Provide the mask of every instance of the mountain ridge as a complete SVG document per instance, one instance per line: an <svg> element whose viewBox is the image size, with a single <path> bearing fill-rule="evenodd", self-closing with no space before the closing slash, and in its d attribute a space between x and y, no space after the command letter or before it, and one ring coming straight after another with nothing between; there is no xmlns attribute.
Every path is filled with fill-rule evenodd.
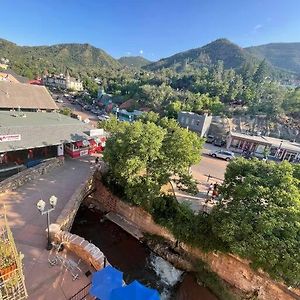
<svg viewBox="0 0 300 300"><path fill-rule="evenodd" d="M67 68L76 73L89 73L89 71L98 70L104 68L118 69L126 67L143 68L147 70L154 71L164 68L174 68L179 71L189 65L195 68L208 67L216 63L221 59L224 63L224 68L228 69L232 68L238 70L245 64L249 63L257 65L264 59L270 67L271 72L275 73L282 72L291 72L300 74L300 43L296 42L290 43L272 43L256 46L247 47L243 48L225 38L221 38L200 47L180 52L159 60L155 62L151 62L141 56L123 57L116 59L101 49L93 46L87 43L64 43L47 46L48 45L34 46L20 46L15 43L4 39L0 39L0 57L9 58L12 69L22 75L29 77L33 77L44 72L46 70L50 72L62 72Z"/></svg>
<svg viewBox="0 0 300 300"><path fill-rule="evenodd" d="M119 63L120 63L125 66L137 68L140 68L145 66L153 62L141 56L123 56L118 59Z"/></svg>

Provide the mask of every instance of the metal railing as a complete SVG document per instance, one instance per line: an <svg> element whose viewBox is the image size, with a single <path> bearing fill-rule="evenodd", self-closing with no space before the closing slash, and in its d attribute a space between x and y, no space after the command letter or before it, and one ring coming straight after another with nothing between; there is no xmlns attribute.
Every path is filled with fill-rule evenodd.
<svg viewBox="0 0 300 300"><path fill-rule="evenodd" d="M25 285L23 272L22 267L22 262L20 257L20 253L18 253L11 230L10 230L6 216L5 205L3 208L4 213L4 217L1 221L3 222L0 228L0 239L2 244L7 244L8 258L11 264L8 271L1 270L0 281L0 300L22 300L27 298L27 293Z"/></svg>
<svg viewBox="0 0 300 300"><path fill-rule="evenodd" d="M87 297L89 296L89 291L91 284L91 282L90 282L70 298L68 299L71 300L81 300L88 299ZM93 297L89 297L89 299L95 299Z"/></svg>

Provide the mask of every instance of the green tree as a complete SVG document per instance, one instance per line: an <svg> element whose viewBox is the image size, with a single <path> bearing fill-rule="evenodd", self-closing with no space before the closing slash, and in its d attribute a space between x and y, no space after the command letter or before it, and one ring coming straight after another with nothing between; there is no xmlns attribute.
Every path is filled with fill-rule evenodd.
<svg viewBox="0 0 300 300"><path fill-rule="evenodd" d="M219 205L213 211L211 215L212 228L215 235L226 247L229 251L251 260L253 268L261 268L275 278L284 279L289 285L298 285L300 281L300 191L299 178L295 177L297 172L294 166L287 162L279 164L252 160L238 159L231 162L226 171L224 184L221 191L228 203Z"/></svg>
<svg viewBox="0 0 300 300"><path fill-rule="evenodd" d="M151 211L154 199L161 195L161 187L167 183L174 174L179 180L183 179L187 187L189 167L200 160L200 150L202 145L202 141L196 134L181 128L177 124L169 123L171 127L164 128L151 122L144 123L139 120L131 124L127 123L123 130L115 130L113 134L108 138L104 155L104 159L108 164L113 176L116 180L118 185L124 187L126 198L136 204L142 205ZM165 122L166 127L169 124ZM115 128L115 124L111 127Z"/></svg>
<svg viewBox="0 0 300 300"><path fill-rule="evenodd" d="M259 65L253 76L253 81L258 84L264 83L267 77L268 72L268 68L267 64L265 60L263 60Z"/></svg>

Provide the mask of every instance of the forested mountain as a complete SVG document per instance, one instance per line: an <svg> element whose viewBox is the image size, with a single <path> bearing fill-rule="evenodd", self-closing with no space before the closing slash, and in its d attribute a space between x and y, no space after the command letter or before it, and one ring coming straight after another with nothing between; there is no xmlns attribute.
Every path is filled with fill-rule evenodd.
<svg viewBox="0 0 300 300"><path fill-rule="evenodd" d="M141 56L126 56L118 59L119 63L120 63L125 66L131 67L140 68L147 65L151 63L152 62L148 60Z"/></svg>
<svg viewBox="0 0 300 300"><path fill-rule="evenodd" d="M16 72L27 77L31 78L39 74L41 74L46 70L49 72L64 72L66 67L75 73L82 72L88 72L94 69L98 69L102 67L118 68L121 67L120 63L101 49L96 48L88 44L61 44L50 46L35 46L31 47L27 46L19 46L6 40L0 39L0 57L4 57L10 59L10 67Z"/></svg>
<svg viewBox="0 0 300 300"><path fill-rule="evenodd" d="M245 48L246 51L252 55L257 57L261 59L265 59L271 64L276 67L290 71L296 72L296 73L300 74L300 43L273 43L269 44L263 45L258 46Z"/></svg>
<svg viewBox="0 0 300 300"><path fill-rule="evenodd" d="M246 63L253 63L258 62L257 58L253 57L246 51L242 48L226 39L219 39L215 41L202 47L193 49L183 52L181 52L167 58L162 59L157 62L153 63L146 67L147 69L151 70L155 70L163 68L178 67L186 67L186 65L191 65L196 67L209 66L215 64L221 59L224 63L224 67L227 69L231 68L238 69L242 67Z"/></svg>

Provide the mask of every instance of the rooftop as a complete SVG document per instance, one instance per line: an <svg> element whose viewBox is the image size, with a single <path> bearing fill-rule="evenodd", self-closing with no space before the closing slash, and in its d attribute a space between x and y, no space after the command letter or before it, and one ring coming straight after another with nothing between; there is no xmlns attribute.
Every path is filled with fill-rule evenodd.
<svg viewBox="0 0 300 300"><path fill-rule="evenodd" d="M58 109L56 104L47 90L44 86L40 86L20 83L15 83L7 81L0 81L0 108L13 108L17 109L19 107L22 109L33 109L50 110L54 110Z"/></svg>
<svg viewBox="0 0 300 300"><path fill-rule="evenodd" d="M230 132L231 136L239 138L246 139L264 144L266 144L274 146L280 148L286 149L291 151L300 152L300 144L298 143L276 138L264 136L254 136L236 132Z"/></svg>
<svg viewBox="0 0 300 300"><path fill-rule="evenodd" d="M91 138L88 134L91 128L90 126L76 119L71 118L55 112L48 113L44 112L20 112L0 111L0 135L13 135L17 134L21 136L20 140L0 142L0 153L8 151L42 147L50 145L58 145L62 143L82 140Z"/></svg>

